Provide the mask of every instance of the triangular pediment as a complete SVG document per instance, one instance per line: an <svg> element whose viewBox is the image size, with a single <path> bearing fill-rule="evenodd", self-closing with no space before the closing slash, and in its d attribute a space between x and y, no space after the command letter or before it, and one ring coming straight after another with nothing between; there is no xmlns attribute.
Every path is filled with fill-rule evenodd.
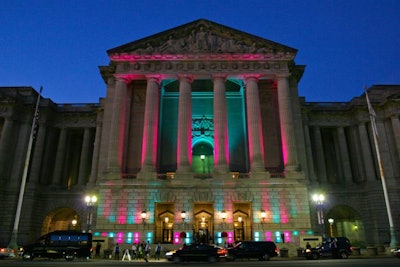
<svg viewBox="0 0 400 267"><path fill-rule="evenodd" d="M204 19L200 19L195 21L167 30L121 46L111 49L107 51L110 57L124 55L177 55L200 54L268 54L274 55L279 54L292 58L297 53L296 49L253 35L210 21Z"/></svg>

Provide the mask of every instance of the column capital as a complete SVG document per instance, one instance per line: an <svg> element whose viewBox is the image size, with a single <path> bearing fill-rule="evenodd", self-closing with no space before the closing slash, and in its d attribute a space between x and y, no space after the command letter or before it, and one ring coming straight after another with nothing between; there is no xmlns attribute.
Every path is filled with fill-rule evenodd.
<svg viewBox="0 0 400 267"><path fill-rule="evenodd" d="M117 81L127 84L130 82L131 82L132 79L133 78L126 75L120 74L115 74L115 76L114 76L116 81Z"/></svg>
<svg viewBox="0 0 400 267"><path fill-rule="evenodd" d="M280 79L284 79L290 77L290 73L279 73L275 75L278 80Z"/></svg>
<svg viewBox="0 0 400 267"><path fill-rule="evenodd" d="M248 75L245 75L243 76L245 80L246 81L251 80L255 80L257 83L261 75L251 74Z"/></svg>
<svg viewBox="0 0 400 267"><path fill-rule="evenodd" d="M145 76L148 81L153 81L157 83L158 84L160 84L162 79L161 75L147 75Z"/></svg>
<svg viewBox="0 0 400 267"><path fill-rule="evenodd" d="M190 83L192 83L195 77L194 75L188 74L181 74L183 75L178 75L178 80L180 81L185 80Z"/></svg>
<svg viewBox="0 0 400 267"><path fill-rule="evenodd" d="M225 81L227 77L227 75L225 74L212 74L211 77L213 80L218 79L223 79Z"/></svg>

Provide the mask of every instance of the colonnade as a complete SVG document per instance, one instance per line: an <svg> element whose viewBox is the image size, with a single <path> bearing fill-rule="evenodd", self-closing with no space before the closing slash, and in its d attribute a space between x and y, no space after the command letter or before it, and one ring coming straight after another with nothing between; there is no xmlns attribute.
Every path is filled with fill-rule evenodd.
<svg viewBox="0 0 400 267"><path fill-rule="evenodd" d="M124 133L128 124L125 114L128 105L125 100L130 79L120 74L116 79L115 85L109 85L108 102L107 108L111 108L113 112L107 114L112 120L107 120L109 131L109 137L107 142L108 154L106 161L106 172L112 172L122 167L123 155L121 146L124 146ZM159 104L161 81L162 83L162 74L145 76L147 81L141 157L141 169L138 177L152 177L144 173L155 173L157 164L157 139L160 109ZM266 173L264 159L264 139L262 129L262 120L260 108L259 89L258 83L262 75L243 75L242 78L245 84L245 100L250 167L250 173ZM191 84L197 77L193 75L180 75L176 77L179 82L178 121L177 138L177 164L176 175L190 173L192 156L192 107ZM225 173L229 172L228 130L227 121L226 94L225 82L229 75L209 75L213 82L214 102L214 169L216 173ZM294 123L291 105L291 98L289 84L289 74L276 75L277 85L280 121L285 170L286 172L297 171L299 167L294 130Z"/></svg>
<svg viewBox="0 0 400 267"><path fill-rule="evenodd" d="M319 183L341 183L345 184L352 183L361 183L378 180L378 174L375 152L370 128L371 126L369 122L362 121L354 125L345 126L327 127L335 136L333 145L336 149L337 173L334 181L329 181L329 174L327 173L326 158L329 148L324 145L323 140L322 126L315 125L311 126L305 126L306 130L305 132L307 137L305 141L311 146L311 144L315 149L307 154L314 153L314 161L310 158L309 163L315 162L310 167L311 172L315 167L315 172ZM389 146L393 145L394 150L400 151L400 143L399 139L400 125L400 118L392 115L388 121L389 127L385 127L383 121L377 121L377 127L381 134L379 134L379 143L382 147L381 155L385 160L382 161L388 176L396 176L392 172L396 169L393 163L390 159L391 155L388 154L390 150ZM393 142L389 139L393 135Z"/></svg>

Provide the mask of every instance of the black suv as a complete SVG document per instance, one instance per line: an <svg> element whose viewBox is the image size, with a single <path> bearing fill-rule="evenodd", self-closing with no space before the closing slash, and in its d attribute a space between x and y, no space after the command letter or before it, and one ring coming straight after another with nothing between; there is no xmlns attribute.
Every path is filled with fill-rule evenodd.
<svg viewBox="0 0 400 267"><path fill-rule="evenodd" d="M336 258L347 259L349 255L351 255L352 251L352 247L348 238L344 237L336 237L332 238L324 238L321 244L314 248L306 248L303 253L307 259L318 259L321 257L327 257Z"/></svg>
<svg viewBox="0 0 400 267"><path fill-rule="evenodd" d="M279 251L275 243L270 241L259 241L261 242L253 241L243 241L231 248L228 248L228 252L227 259L228 260L232 261L238 258L244 258L248 259L252 258L256 258L260 260L268 260L272 257L277 256Z"/></svg>

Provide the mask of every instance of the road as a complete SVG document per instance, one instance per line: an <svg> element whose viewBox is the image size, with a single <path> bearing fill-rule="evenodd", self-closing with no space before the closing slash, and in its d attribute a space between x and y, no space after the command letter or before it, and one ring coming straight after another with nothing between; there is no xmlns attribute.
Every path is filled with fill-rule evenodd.
<svg viewBox="0 0 400 267"><path fill-rule="evenodd" d="M237 267L247 267L251 266L258 267L271 267L290 267L294 266L303 267L311 267L315 266L322 267L396 267L400 266L400 259L392 257L378 257L376 258L350 258L346 260L336 259L325 259L312 261L303 259L286 259L276 258L272 259L268 262L254 260L248 261L222 262L214 263L194 262L176 263L168 262L164 260L158 261L151 261L147 263L143 261L126 261L102 260L87 260L89 261L76 260L72 262L67 262L64 260L50 260L36 259L28 262L17 259L10 259L0 260L0 267L33 267L38 266L43 267L47 266L52 267L62 267L67 266L78 267L91 266L95 267L110 266L150 266L148 267L186 266L201 267L199 266Z"/></svg>

